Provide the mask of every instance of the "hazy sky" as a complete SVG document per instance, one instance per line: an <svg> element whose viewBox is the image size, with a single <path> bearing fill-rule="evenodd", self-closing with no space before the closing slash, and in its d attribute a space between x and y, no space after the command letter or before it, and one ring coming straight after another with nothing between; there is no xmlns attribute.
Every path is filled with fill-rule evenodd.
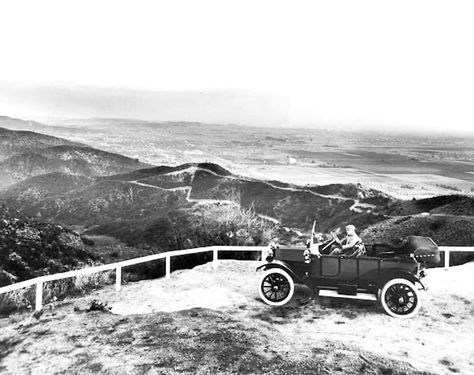
<svg viewBox="0 0 474 375"><path fill-rule="evenodd" d="M246 0L134 1L25 1L0 2L0 114L20 116L125 117L161 120L188 120L230 122L267 125L316 126L334 125L355 128L385 128L474 132L474 2L470 1L280 1Z"/></svg>

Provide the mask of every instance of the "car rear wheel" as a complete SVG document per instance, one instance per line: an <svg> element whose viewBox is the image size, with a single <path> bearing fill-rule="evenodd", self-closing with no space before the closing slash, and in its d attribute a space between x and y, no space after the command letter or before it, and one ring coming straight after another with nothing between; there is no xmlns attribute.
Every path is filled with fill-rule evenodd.
<svg viewBox="0 0 474 375"><path fill-rule="evenodd" d="M276 268L266 270L260 279L259 286L259 294L263 301L269 305L276 306L280 306L286 304L292 297L294 293L294 282L291 276L286 271Z"/></svg>
<svg viewBox="0 0 474 375"><path fill-rule="evenodd" d="M380 295L380 301L383 308L388 315L399 318L407 318L411 317L417 313L420 307L420 298L416 286L411 282L402 278L389 280L384 286Z"/></svg>

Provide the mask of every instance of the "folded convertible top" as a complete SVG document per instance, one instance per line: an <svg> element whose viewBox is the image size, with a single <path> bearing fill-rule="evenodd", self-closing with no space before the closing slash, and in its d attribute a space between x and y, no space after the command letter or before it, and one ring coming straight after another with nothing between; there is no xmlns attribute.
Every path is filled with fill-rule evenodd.
<svg viewBox="0 0 474 375"><path fill-rule="evenodd" d="M416 236L408 236L406 239L405 251L409 253L413 253L416 259L420 262L425 262L431 264L436 264L440 262L440 252L437 246L432 239L428 237Z"/></svg>

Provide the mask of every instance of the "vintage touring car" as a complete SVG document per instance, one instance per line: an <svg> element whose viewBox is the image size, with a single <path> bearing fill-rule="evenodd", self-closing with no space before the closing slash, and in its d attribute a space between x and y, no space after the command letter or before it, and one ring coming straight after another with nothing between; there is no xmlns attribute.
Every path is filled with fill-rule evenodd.
<svg viewBox="0 0 474 375"><path fill-rule="evenodd" d="M366 244L366 255L354 258L324 254L324 250L339 240L333 233L333 239L325 243L314 243L312 238L307 249L303 247L288 247L272 244L263 256L266 263L258 268L264 270L259 282L259 293L263 301L269 305L280 306L290 301L294 293L294 283L304 284L316 291L322 296L372 300L379 300L386 313L394 317L407 318L416 314L420 307L420 297L418 290L427 290L421 279L426 275L425 267L440 262L439 248L429 237L409 236L397 247L384 244Z"/></svg>

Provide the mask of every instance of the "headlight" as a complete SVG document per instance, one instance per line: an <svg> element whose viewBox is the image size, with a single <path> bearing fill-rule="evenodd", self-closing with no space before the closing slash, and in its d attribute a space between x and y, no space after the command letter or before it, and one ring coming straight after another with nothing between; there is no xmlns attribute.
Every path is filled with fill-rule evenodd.
<svg viewBox="0 0 474 375"><path fill-rule="evenodd" d="M264 258L267 262L271 262L273 260L274 254L274 250L278 248L278 246L273 242L272 242L267 249L263 251L262 258L263 260Z"/></svg>

